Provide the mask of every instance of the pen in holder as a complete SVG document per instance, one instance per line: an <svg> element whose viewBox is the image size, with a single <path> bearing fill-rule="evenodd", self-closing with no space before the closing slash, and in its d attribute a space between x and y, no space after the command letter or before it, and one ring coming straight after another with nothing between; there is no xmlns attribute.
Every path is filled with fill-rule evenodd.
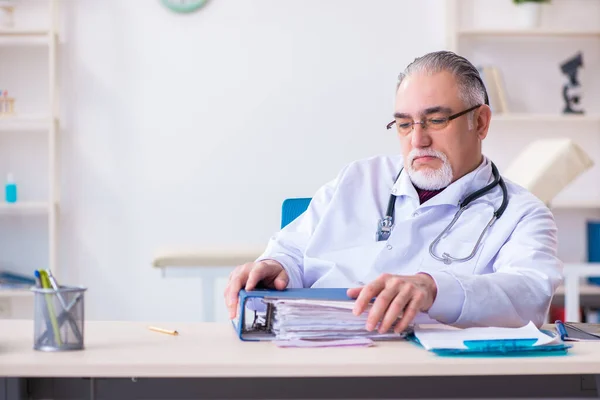
<svg viewBox="0 0 600 400"><path fill-rule="evenodd" d="M34 293L34 349L44 351L80 350L84 348L84 293L87 288L61 286L56 289L35 287L31 289Z"/></svg>

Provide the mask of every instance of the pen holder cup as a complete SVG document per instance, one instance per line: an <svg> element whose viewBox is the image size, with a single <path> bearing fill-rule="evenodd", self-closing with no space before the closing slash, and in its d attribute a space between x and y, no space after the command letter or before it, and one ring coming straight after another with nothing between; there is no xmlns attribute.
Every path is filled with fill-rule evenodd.
<svg viewBox="0 0 600 400"><path fill-rule="evenodd" d="M80 350L84 348L84 294L86 288L62 286L58 289L31 288L34 293L34 349L44 351L57 351Z"/></svg>

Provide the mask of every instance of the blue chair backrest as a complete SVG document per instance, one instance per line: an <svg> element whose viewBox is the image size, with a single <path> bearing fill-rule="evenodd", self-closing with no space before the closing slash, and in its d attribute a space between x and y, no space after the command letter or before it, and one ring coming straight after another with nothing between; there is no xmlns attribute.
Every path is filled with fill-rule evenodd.
<svg viewBox="0 0 600 400"><path fill-rule="evenodd" d="M285 200L282 205L281 224L281 228L283 228L303 213L308 207L312 198L290 198Z"/></svg>

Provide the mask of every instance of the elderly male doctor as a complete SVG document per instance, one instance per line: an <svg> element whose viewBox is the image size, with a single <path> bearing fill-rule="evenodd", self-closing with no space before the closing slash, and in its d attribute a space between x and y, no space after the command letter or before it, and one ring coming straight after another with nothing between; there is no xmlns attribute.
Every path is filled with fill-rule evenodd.
<svg viewBox="0 0 600 400"><path fill-rule="evenodd" d="M265 251L257 260L237 267L231 275L225 291L225 298L232 318L236 316L238 291L242 288L251 290L259 284L276 289L307 287L318 288L344 287L355 301L354 314L363 313L370 300L376 298L367 318L367 330L389 331L394 321L401 318L394 328L399 333L419 316L460 327L479 326L520 327L532 321L539 326L544 322L553 295L562 278L562 263L557 257L557 230L553 216L547 207L529 192L513 183L505 181L506 196L500 183L494 184L493 162L482 154L482 143L488 132L491 116L484 87L477 70L468 60L453 53L442 51L428 54L413 61L400 76L396 94L394 120L389 124L397 129L402 155L396 157L380 156L354 162L344 168L335 179L321 187L314 196L306 212L271 238ZM430 249L430 245L451 222L467 196L489 185L489 189L469 204L448 233ZM392 198L393 224L388 238L379 227ZM489 228L477 247L480 236L498 209L501 215ZM502 213L503 198L507 201Z"/></svg>

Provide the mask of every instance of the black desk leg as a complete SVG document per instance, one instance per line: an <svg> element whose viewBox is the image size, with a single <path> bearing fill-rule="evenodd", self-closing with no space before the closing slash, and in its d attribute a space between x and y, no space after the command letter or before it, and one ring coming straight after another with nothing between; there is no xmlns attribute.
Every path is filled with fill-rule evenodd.
<svg viewBox="0 0 600 400"><path fill-rule="evenodd" d="M95 379L96 378L92 377L89 379L90 383L90 400L95 400L96 398Z"/></svg>
<svg viewBox="0 0 600 400"><path fill-rule="evenodd" d="M0 400L26 400L28 397L26 387L26 379L18 378L4 378L0 377Z"/></svg>

